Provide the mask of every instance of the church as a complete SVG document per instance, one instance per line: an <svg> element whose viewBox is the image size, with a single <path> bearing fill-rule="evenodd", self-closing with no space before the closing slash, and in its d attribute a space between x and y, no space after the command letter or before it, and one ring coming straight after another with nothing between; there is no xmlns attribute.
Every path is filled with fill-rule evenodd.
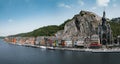
<svg viewBox="0 0 120 64"><path fill-rule="evenodd" d="M98 34L100 39L100 43L103 45L111 44L112 38L112 32L111 34L112 31L109 23L107 23L107 21L105 17L106 13L105 15L105 11L104 10L102 20L102 24L99 24L98 27Z"/></svg>

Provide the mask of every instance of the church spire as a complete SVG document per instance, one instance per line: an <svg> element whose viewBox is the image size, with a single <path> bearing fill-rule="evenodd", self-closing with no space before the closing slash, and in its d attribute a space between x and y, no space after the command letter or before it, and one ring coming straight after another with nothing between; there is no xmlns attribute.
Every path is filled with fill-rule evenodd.
<svg viewBox="0 0 120 64"><path fill-rule="evenodd" d="M105 8L104 6L103 14L103 18L105 18L106 14L105 12Z"/></svg>
<svg viewBox="0 0 120 64"><path fill-rule="evenodd" d="M104 10L103 13L103 18L105 18L105 14L106 15Z"/></svg>
<svg viewBox="0 0 120 64"><path fill-rule="evenodd" d="M102 23L102 26L106 24L106 20L105 16L105 14L106 16L105 11L103 11Z"/></svg>

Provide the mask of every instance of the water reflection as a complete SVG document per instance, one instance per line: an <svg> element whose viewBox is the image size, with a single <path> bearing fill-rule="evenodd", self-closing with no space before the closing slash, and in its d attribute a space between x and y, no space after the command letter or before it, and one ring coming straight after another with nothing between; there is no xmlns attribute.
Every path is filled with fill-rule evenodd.
<svg viewBox="0 0 120 64"><path fill-rule="evenodd" d="M120 59L120 54L118 53L94 53L86 52L70 51L54 50L47 50L38 48L34 48L21 46L17 46L5 43L6 42L0 41L0 64L120 64L119 57Z"/></svg>

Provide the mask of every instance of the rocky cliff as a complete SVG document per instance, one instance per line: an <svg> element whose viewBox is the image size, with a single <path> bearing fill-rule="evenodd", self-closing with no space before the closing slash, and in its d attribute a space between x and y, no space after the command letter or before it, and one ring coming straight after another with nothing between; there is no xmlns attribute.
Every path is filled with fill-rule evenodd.
<svg viewBox="0 0 120 64"><path fill-rule="evenodd" d="M90 35L95 33L97 32L97 28L98 24L102 22L101 19L101 17L92 12L86 11L81 11L80 13L76 15L71 19L66 20L66 21L58 26L56 25L52 25L41 27L30 32L26 33L22 33L14 35L10 35L10 36L15 37L20 36L25 37L29 37L33 36L31 37L44 36L54 36L56 33L57 37L64 38L80 36L85 36L83 37L90 36ZM120 30L119 32L120 26L120 17L116 18L111 19L113 20L105 19L110 22L107 23L110 23L113 33L113 36L116 36L120 34Z"/></svg>
<svg viewBox="0 0 120 64"><path fill-rule="evenodd" d="M81 36L86 37L96 33L97 32L97 28L100 22L101 25L102 20L101 22L101 17L92 12L86 11L81 11L81 12L73 17L72 20L71 20L67 23L65 24L64 29L62 32L62 34L59 33L61 32L58 32L60 37L61 36L64 38L73 37L76 36L74 37L78 36Z"/></svg>

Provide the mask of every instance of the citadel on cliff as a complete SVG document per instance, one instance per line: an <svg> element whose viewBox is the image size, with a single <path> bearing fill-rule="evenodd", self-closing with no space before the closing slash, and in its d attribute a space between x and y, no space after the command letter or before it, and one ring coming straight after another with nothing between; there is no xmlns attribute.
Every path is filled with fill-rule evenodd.
<svg viewBox="0 0 120 64"><path fill-rule="evenodd" d="M112 31L109 23L107 23L107 19L105 17L105 10L103 13L103 17L101 17L92 12L85 11L81 11L80 14L74 16L71 21L70 21L65 25L64 30L57 33L59 39L60 38L64 40L69 40L78 41L82 43L83 42L87 44L90 43L88 44L94 43L98 43L103 45L112 44L112 33L111 33ZM82 45L79 43L78 43L78 44Z"/></svg>

